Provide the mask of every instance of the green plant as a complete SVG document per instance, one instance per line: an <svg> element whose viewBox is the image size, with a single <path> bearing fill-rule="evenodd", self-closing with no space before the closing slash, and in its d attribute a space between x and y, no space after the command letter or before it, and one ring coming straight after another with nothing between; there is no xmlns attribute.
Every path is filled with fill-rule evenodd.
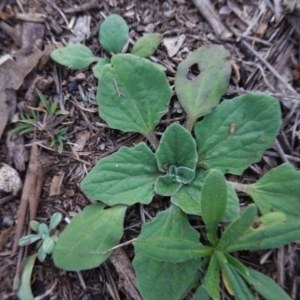
<svg viewBox="0 0 300 300"><path fill-rule="evenodd" d="M40 223L34 220L30 222L30 226L33 231L37 232L36 234L32 234L19 238L19 246L26 246L33 243L38 242L36 246L38 252L30 256L25 258L22 264L21 274L19 287L17 293L18 298L22 300L33 300L34 298L31 288L31 280L33 268L37 257L42 263L45 259L47 254L51 254L53 252L56 243L58 239L58 235L51 235L51 231L55 229L61 221L62 217L62 214L57 212L52 215L50 220L49 227L44 223Z"/></svg>
<svg viewBox="0 0 300 300"><path fill-rule="evenodd" d="M69 128L65 127L61 128L56 128L59 123L57 122L56 117L63 115L67 115L70 113L67 111L58 109L58 103L48 101L42 93L37 89L36 90L38 95L43 104L44 108L40 108L28 107L30 110L30 114L20 114L20 118L19 122L15 128L10 131L10 135L17 134L21 135L32 132L36 130L47 133L47 135L51 138L50 147L52 147L56 144L58 144L58 151L60 154L63 150L63 146L64 136Z"/></svg>
<svg viewBox="0 0 300 300"><path fill-rule="evenodd" d="M41 262L45 260L47 254L51 254L53 251L58 238L57 235L50 235L53 230L57 227L60 222L62 218L62 213L54 213L51 217L50 222L48 227L45 223L40 223L34 220L30 222L30 226L33 231L37 232L36 234L32 234L20 238L19 243L20 246L25 246L33 243L39 241L37 244L38 254L38 258Z"/></svg>
<svg viewBox="0 0 300 300"><path fill-rule="evenodd" d="M92 63L96 62L96 64L93 68L93 71L96 78L99 78L100 75L104 66L110 64L110 58L100 58L94 55L87 46L80 44L75 44L53 50L50 55L53 60L58 63L74 70L86 69ZM124 19L118 15L112 13L102 24L99 33L99 41L103 48L111 55L122 53L126 51L129 40L129 28ZM152 34L148 34L137 40L131 51L131 54L143 58L147 58L151 56L162 41L162 35L156 33ZM159 64L153 63L159 69L165 70L165 68Z"/></svg>
<svg viewBox="0 0 300 300"><path fill-rule="evenodd" d="M260 284L263 283L276 293L288 297L271 279L243 265L229 253L241 250L270 249L283 245L300 238L299 206L300 186L300 173L289 164L284 164L272 170L254 184L248 185L226 182L224 174L229 173L239 175L252 163L259 161L264 150L272 146L281 124L280 106L276 99L262 94L252 93L218 103L228 87L231 69L227 51L223 47L212 45L199 48L178 66L175 81L176 94L187 115L185 126L173 123L166 129L159 142L153 132L168 109L172 92L167 81L165 74L150 61L131 54L115 54L123 50L126 43L125 39L103 43L101 37L108 36L111 40L113 35L100 34L100 41L104 48L113 55L111 59L103 58L100 69L94 74L99 80L97 95L100 117L106 121L109 127L127 132L137 132L145 136L151 145L141 143L131 148L121 147L116 153L100 160L81 183L81 190L98 202L90 205L74 218L60 236L53 255L54 262L57 266L66 270L76 271L96 267L108 258L122 237L124 217L127 207L137 203L150 204L155 194L171 198L171 206L168 210L158 213L154 220L143 225L141 233L134 243L136 254L133 262L137 277L138 288L145 299L181 299L201 281L201 286L194 295L194 299L203 299L209 295L214 299L219 299L218 291L220 270L228 290L239 299L255 299L245 282L253 285L254 289L268 299ZM204 246L199 241L199 233L189 225L188 213L202 218L208 232ZM239 215L239 201L235 189L249 194L255 203L247 207L243 214ZM223 232L217 229L220 223L231 221L231 225ZM200 267L207 270L204 276L199 272ZM262 216L257 218L257 206ZM118 26L124 26L123 22L117 22Z"/></svg>

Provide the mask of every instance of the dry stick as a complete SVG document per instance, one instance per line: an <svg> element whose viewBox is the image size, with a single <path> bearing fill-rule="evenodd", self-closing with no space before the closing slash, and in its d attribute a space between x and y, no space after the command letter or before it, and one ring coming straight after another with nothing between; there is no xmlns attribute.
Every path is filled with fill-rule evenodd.
<svg viewBox="0 0 300 300"><path fill-rule="evenodd" d="M14 243L11 256L15 254L18 247L18 242L22 234L24 224L28 206L29 204L30 210L30 219L32 220L35 218L37 209L38 201L41 192L44 175L44 166L42 165L42 161L40 157L40 153L38 147L36 143L32 144L30 159L21 197L20 203L17 215L18 216L18 220L16 228L15 233Z"/></svg>
<svg viewBox="0 0 300 300"><path fill-rule="evenodd" d="M257 58L265 64L265 65L279 81L280 81L292 92L296 94L298 94L297 93L289 83L288 84L277 71L275 68L273 68L267 60L260 56L260 55L257 51L253 49L249 43L243 39L241 41L243 45L247 47Z"/></svg>
<svg viewBox="0 0 300 300"><path fill-rule="evenodd" d="M67 9L64 10L65 13L70 13L81 12L95 8L99 6L99 2L95 0L93 1L92 1L76 7Z"/></svg>
<svg viewBox="0 0 300 300"><path fill-rule="evenodd" d="M218 36L223 39L228 38L232 36L232 33L224 26L210 1L211 0L192 0L199 11L208 22L211 26L216 34Z"/></svg>

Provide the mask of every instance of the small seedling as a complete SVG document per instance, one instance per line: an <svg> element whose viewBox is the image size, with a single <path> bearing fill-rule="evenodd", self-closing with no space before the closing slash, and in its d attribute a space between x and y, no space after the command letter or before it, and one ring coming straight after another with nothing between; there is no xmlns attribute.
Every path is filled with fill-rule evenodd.
<svg viewBox="0 0 300 300"><path fill-rule="evenodd" d="M43 104L44 108L27 107L30 109L30 114L21 114L19 122L15 129L10 131L10 135L17 134L21 135L32 132L36 130L47 133L47 135L51 138L50 147L52 147L56 144L58 144L58 151L60 154L63 150L63 146L64 136L69 128L66 127L57 129L58 122L57 121L57 117L63 115L67 115L70 113L67 111L58 109L57 102L52 102L48 101L42 93L37 89L36 91L39 97Z"/></svg>
<svg viewBox="0 0 300 300"><path fill-rule="evenodd" d="M115 153L99 161L81 183L81 189L98 203L90 205L74 218L60 236L53 254L55 264L64 270L77 271L96 267L107 259L122 237L124 217L127 207L139 203L149 205L156 194L170 198L171 206L168 210L158 213L154 220L143 225L141 234L134 243L136 254L133 262L137 277L138 287L144 299L182 299L193 288L200 285L193 299L219 299L219 281L220 271L227 290L238 299L255 299L246 282L267 299L273 299L279 294L282 300L289 298L270 278L241 264L231 253L237 251L275 248L300 238L300 174L291 164L284 164L272 170L252 185L230 183L225 180L224 174L241 175L248 166L259 160L266 149L272 146L281 126L281 113L278 99L255 92L218 103L228 87L231 71L229 56L224 47L213 45L201 47L189 55L178 67L175 79L175 88L178 99L187 115L185 124L172 124L165 130L159 142L155 134L155 128L169 109L172 92L164 73L150 61L132 54L123 54L128 38L127 31L118 16L105 21L100 30L100 43L113 57L100 59L94 69L94 74L99 80L97 99L100 117L106 121L109 127L127 132L139 132L149 141L132 147L122 147ZM188 213L202 218L208 235L201 237L207 242L200 244L199 233L189 225ZM235 190L243 191L251 196L255 203L249 205L240 216L239 200ZM51 56L58 61L58 53L69 55L65 47ZM218 228L223 221L232 222L223 232ZM142 47L138 45L132 52L140 53ZM195 65L199 70L198 74L192 74ZM205 274L200 273L200 269L206 270ZM90 63L96 59L90 57ZM262 289L261 283L267 287Z"/></svg>
<svg viewBox="0 0 300 300"><path fill-rule="evenodd" d="M51 254L53 251L58 238L57 235L51 235L51 231L52 231L57 227L60 222L62 218L62 213L55 213L51 216L49 227L44 223L40 223L34 220L30 222L30 226L33 231L38 232L35 234L31 234L27 236L21 237L19 241L19 246L26 246L35 242L39 241L37 244L38 254L38 258L41 262L45 260L47 254Z"/></svg>
<svg viewBox="0 0 300 300"><path fill-rule="evenodd" d="M26 246L33 243L38 242L36 246L38 252L24 259L22 266L20 282L17 293L18 298L22 300L33 300L34 298L31 288L31 280L33 268L37 257L42 263L45 259L47 254L52 254L56 243L58 239L58 235L51 235L51 233L58 225L61 221L62 217L62 214L57 212L52 215L50 220L49 227L44 223L40 223L34 220L30 222L30 227L37 234L31 234L27 236L21 237L19 240L19 246Z"/></svg>

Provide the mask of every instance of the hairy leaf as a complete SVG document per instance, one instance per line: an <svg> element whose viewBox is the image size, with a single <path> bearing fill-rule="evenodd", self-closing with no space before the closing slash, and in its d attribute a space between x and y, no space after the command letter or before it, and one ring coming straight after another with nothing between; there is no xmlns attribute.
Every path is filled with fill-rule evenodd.
<svg viewBox="0 0 300 300"><path fill-rule="evenodd" d="M107 52L115 54L121 53L127 42L129 38L129 29L127 24L125 20L121 16L113 14L106 18L106 19L101 25L99 33L99 39L100 43Z"/></svg>
<svg viewBox="0 0 300 300"><path fill-rule="evenodd" d="M281 287L272 280L272 279L265 275L251 268L247 268L249 273L248 277L247 275L243 276L244 279L261 295L267 300L281 299L282 300L291 300L291 299Z"/></svg>
<svg viewBox="0 0 300 300"><path fill-rule="evenodd" d="M178 192L172 196L171 201L176 205L180 207L185 213L195 215L201 216L201 205L200 207L201 199L201 192L205 176L207 175L208 171L198 170L197 169L195 179L191 183L187 185L183 185ZM238 217L239 211L239 200L234 189L231 184L227 182L227 202L225 215L222 219L223 222L231 221Z"/></svg>
<svg viewBox="0 0 300 300"><path fill-rule="evenodd" d="M171 196L177 193L180 188L183 185L179 182L177 182L173 180L173 176L172 176L168 174L160 177L156 180L154 189L157 194L164 196Z"/></svg>
<svg viewBox="0 0 300 300"><path fill-rule="evenodd" d="M205 276L205 285L208 293L211 297L211 298L215 300L219 300L220 298L219 288L220 280L219 281L220 273L220 268L218 260L216 255L213 255L210 260L209 266Z"/></svg>
<svg viewBox="0 0 300 300"><path fill-rule="evenodd" d="M180 167L185 167L190 169L195 170L197 159L196 143L189 131L179 124L174 123L168 127L161 138L159 146L156 152L156 155L159 169L164 172L168 171L171 166Z"/></svg>
<svg viewBox="0 0 300 300"><path fill-rule="evenodd" d="M242 237L245 232L250 228L254 221L256 217L257 209L256 211L256 206L253 204L247 207L244 211L241 216L232 222L226 229L223 233L218 245L218 249L223 250L227 250L227 247L229 247L241 237Z"/></svg>
<svg viewBox="0 0 300 300"><path fill-rule="evenodd" d="M266 249L270 249L282 246L296 240L300 239L300 220L294 220L288 221L286 216L279 212L275 212L266 214L256 220L253 224L241 237L237 239L225 249L230 252L241 250L251 250Z"/></svg>
<svg viewBox="0 0 300 300"><path fill-rule="evenodd" d="M78 271L97 267L109 257L112 251L106 251L117 245L121 238L123 233L123 222L126 206L118 205L104 210L104 205L100 203L96 203L86 207L83 211L72 219L71 222L62 233L59 238L54 250L53 255L54 262L57 267L70 271Z"/></svg>
<svg viewBox="0 0 300 300"><path fill-rule="evenodd" d="M160 261L167 261L175 263L178 263L198 258L205 256L210 256L213 250L212 248L203 246L198 242L191 241L187 239L175 237L153 237L152 238L142 239L138 239L133 243L136 251L138 251L151 258Z"/></svg>
<svg viewBox="0 0 300 300"><path fill-rule="evenodd" d="M249 273L246 267L238 260L229 254L228 253L224 253L224 255L228 263L233 267L240 273L245 276L249 275Z"/></svg>
<svg viewBox="0 0 300 300"><path fill-rule="evenodd" d="M264 214L275 211L284 213L289 217L296 217L298 220L300 216L300 172L295 170L295 169L291 164L285 163L271 170L254 184L248 186L245 190L253 199L258 206L261 212Z"/></svg>
<svg viewBox="0 0 300 300"><path fill-rule="evenodd" d="M125 132L138 132L146 136L153 131L162 116L168 111L168 107L171 95L171 90L167 80L165 74L161 71L148 60L129 54L120 54L112 57L111 64L103 67L103 70L99 77L101 83L98 87L97 98L100 116L107 122L110 127L121 130Z"/></svg>
<svg viewBox="0 0 300 300"><path fill-rule="evenodd" d="M131 52L134 55L146 58L151 56L153 54L160 44L162 40L162 35L157 33L152 33L154 34L148 34L138 39L133 48Z"/></svg>
<svg viewBox="0 0 300 300"><path fill-rule="evenodd" d="M148 300L166 299L167 300L181 299L198 278L198 269L200 265L200 260L193 260L180 263L174 263L158 261L147 256L140 251L136 249L136 253L133 264L137 278L137 285L142 295L143 299ZM179 238L188 240L197 243L199 240L199 233L190 226L188 218L180 209L172 205L168 210L158 213L154 220L143 225L141 234L137 239L146 241L149 238Z"/></svg>
<svg viewBox="0 0 300 300"><path fill-rule="evenodd" d="M201 194L201 211L203 220L206 226L207 233L208 239L211 243L215 245L218 239L217 236L217 228L218 224L222 219L225 213L227 201L227 190L226 181L223 174L217 170L210 170L204 181Z"/></svg>
<svg viewBox="0 0 300 300"><path fill-rule="evenodd" d="M182 106L185 110L187 114L187 127L190 131L198 118L207 114L216 106L218 105L222 95L226 92L231 74L231 69L228 54L224 47L215 45L208 45L200 48L195 51L179 64L175 79L175 87L177 95ZM199 74L194 79L193 72L193 67L196 67Z"/></svg>
<svg viewBox="0 0 300 300"><path fill-rule="evenodd" d="M195 294L193 296L192 300L210 300L210 298L206 288L202 285L197 289L197 290Z"/></svg>
<svg viewBox="0 0 300 300"><path fill-rule="evenodd" d="M87 68L90 64L98 60L98 58L94 56L90 49L87 47L81 44L76 44L61 48L59 48L54 50L50 53L50 57L56 62L62 65L72 69L75 70L79 70Z"/></svg>
<svg viewBox="0 0 300 300"><path fill-rule="evenodd" d="M146 204L150 203L154 195L154 183L159 172L157 165L155 156L151 150L147 147L145 143L141 143L133 148L121 147L119 151L108 157L101 159L84 179L81 184L81 189L90 196L96 200L100 200L108 205L122 204L131 205L138 202Z"/></svg>
<svg viewBox="0 0 300 300"><path fill-rule="evenodd" d="M225 259L226 260L223 253L219 252L217 252L217 256L222 269L222 275L224 283L227 281L227 288L229 288L229 292L231 292L232 291L236 299L255 300L255 298L253 294L234 267L227 263L228 262L223 260Z"/></svg>
<svg viewBox="0 0 300 300"><path fill-rule="evenodd" d="M264 150L272 145L281 125L281 114L278 100L265 95L253 93L225 101L218 106L213 112L195 125L195 132L200 165L206 168L215 168L220 170L225 173L230 173L240 175L250 164L259 160Z"/></svg>

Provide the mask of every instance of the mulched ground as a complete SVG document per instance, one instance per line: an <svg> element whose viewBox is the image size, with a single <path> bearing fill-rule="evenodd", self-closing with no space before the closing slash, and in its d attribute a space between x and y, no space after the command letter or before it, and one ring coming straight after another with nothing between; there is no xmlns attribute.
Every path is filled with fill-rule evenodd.
<svg viewBox="0 0 300 300"><path fill-rule="evenodd" d="M47 168L36 217L38 221L46 222L54 212L61 211L66 219L72 217L90 203L79 189L79 184L86 173L100 158L112 153L124 145L131 146L143 139L138 134L127 134L107 128L104 121L99 118L95 101L97 81L93 76L91 69L75 72L56 65L49 58L50 51L62 44L66 45L73 33L74 24L81 17L90 17L90 31L83 41L97 56L103 57L105 53L98 42L98 30L105 17L114 12L125 18L130 28L130 37L133 42L147 32L159 32L166 38L182 39L183 43L175 55L171 57L162 44L152 58L167 67L168 80L172 86L177 65L192 51L205 44L222 44L230 53L233 70L229 89L224 97L231 98L252 91L260 91L277 97L282 106L283 125L276 144L265 152L261 161L251 166L241 177L231 176L231 181L254 182L269 170L288 160L298 169L300 160L299 103L300 72L299 37L300 26L298 11L282 5L287 1L263 0L259 1L231 0L212 1L219 19L227 28L225 38L220 39L192 1L176 0L160 1L156 0L148 1L111 0L99 1L85 0L81 1L49 0L2 0L0 4L0 57L23 48L19 56L25 60L26 49L31 52L35 47L43 51L38 63L24 79L20 75L23 65L14 71L21 81L16 94L17 103L12 108L11 115L26 111L26 105L37 107L39 103L34 91L37 86L48 99L59 102L71 114L58 122L54 129L69 126L62 155L49 146L49 136L39 131L12 141L8 138L8 131L16 126L10 120L0 140L0 161L17 169L24 184L29 154L33 141L37 142ZM97 268L79 273L62 271L56 268L49 257L42 264L37 262L34 269L32 289L38 299L137 299L127 290L121 270L125 265L118 266L117 255ZM21 261L23 252L19 250L11 257L20 198L20 194L6 202L8 194L0 191L0 299L16 299L13 289L14 277L18 274L17 265ZM299 276L299 249L296 243L273 251L241 252L240 259L245 263L254 266L274 279L295 299L300 299L298 288ZM138 205L129 210L125 222L125 232L122 243L137 236L142 222ZM176 118L183 121L184 115L174 96L165 120ZM167 207L166 201L158 197L145 209L149 216L155 216L157 212ZM131 245L124 248L126 256L131 260L134 254ZM166 123L161 123L156 131L163 131ZM223 299L230 299L224 288ZM66 222L61 222L60 231L66 226ZM0 80L4 76L0 63ZM242 202L250 200L240 194ZM35 248L28 248L30 254ZM132 269L127 265L129 274Z"/></svg>

